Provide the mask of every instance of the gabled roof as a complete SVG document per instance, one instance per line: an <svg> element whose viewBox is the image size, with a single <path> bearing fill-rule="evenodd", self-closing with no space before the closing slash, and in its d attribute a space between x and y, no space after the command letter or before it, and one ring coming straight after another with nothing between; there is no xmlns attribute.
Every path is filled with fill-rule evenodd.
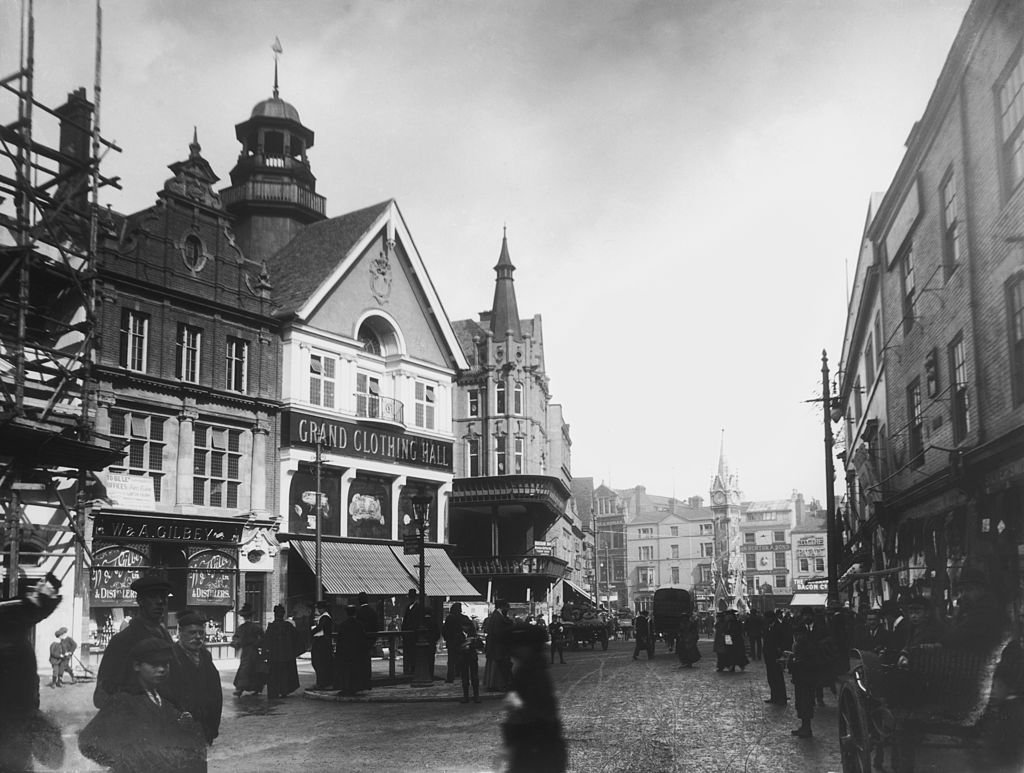
<svg viewBox="0 0 1024 773"><path fill-rule="evenodd" d="M282 315L292 315L301 308L332 273L343 256L347 255L391 204L392 199L360 210L311 224L300 231L298 235L267 261L271 276L274 300L279 303Z"/></svg>
<svg viewBox="0 0 1024 773"><path fill-rule="evenodd" d="M267 261L275 299L280 305L279 315L307 320L348 274L374 239L386 228L393 230L394 238L401 244L430 311L458 369L468 369L468 363L439 297L394 198L378 204L306 226L296 237Z"/></svg>

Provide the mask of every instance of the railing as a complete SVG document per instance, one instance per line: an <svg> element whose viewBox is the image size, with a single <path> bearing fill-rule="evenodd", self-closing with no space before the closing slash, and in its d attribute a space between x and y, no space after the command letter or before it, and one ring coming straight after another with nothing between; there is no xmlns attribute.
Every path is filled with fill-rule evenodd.
<svg viewBox="0 0 1024 773"><path fill-rule="evenodd" d="M392 398L356 393L356 415L360 418L372 419L396 423L404 425L404 403Z"/></svg>
<svg viewBox="0 0 1024 773"><path fill-rule="evenodd" d="M462 574L468 577L477 576L505 576L535 574L558 578L564 575L567 562L555 556L531 555L482 557L461 557L453 559Z"/></svg>
<svg viewBox="0 0 1024 773"><path fill-rule="evenodd" d="M321 215L325 215L326 201L324 197L295 183L278 181L249 181L227 188L220 193L225 207L243 200L252 201L292 203L313 211Z"/></svg>

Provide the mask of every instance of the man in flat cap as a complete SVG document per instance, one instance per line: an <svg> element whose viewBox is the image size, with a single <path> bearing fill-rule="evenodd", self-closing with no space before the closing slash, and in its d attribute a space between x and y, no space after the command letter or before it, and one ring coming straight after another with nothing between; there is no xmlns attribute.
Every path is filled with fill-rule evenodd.
<svg viewBox="0 0 1024 773"><path fill-rule="evenodd" d="M107 646L99 666L93 698L94 705L101 709L115 693L137 681L129 654L134 645L147 638L161 639L171 645L172 639L163 622L167 609L167 600L172 588L167 580L157 575L145 575L136 580L130 587L136 594L138 610L128 627L113 636Z"/></svg>
<svg viewBox="0 0 1024 773"><path fill-rule="evenodd" d="M207 618L197 611L187 610L178 615L178 640L174 645L170 676L167 681L169 698L182 710L189 712L200 725L207 744L212 744L219 733L223 703L223 693L219 673L205 644Z"/></svg>

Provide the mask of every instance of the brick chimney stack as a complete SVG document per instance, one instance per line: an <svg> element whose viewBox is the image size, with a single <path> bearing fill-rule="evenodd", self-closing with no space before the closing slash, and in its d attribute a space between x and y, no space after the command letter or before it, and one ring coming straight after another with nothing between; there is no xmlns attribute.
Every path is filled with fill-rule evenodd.
<svg viewBox="0 0 1024 773"><path fill-rule="evenodd" d="M63 205L65 214L76 214L86 218L88 214L89 166L93 104L87 100L85 87L80 87L68 95L67 102L54 111L60 120L60 150L59 173L60 179L55 196L55 206Z"/></svg>

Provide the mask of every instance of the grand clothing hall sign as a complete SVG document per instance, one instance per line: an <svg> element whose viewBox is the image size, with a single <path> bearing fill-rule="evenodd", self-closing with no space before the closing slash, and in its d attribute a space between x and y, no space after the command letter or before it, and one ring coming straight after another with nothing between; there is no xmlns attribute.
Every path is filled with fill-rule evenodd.
<svg viewBox="0 0 1024 773"><path fill-rule="evenodd" d="M324 452L378 460L449 472L453 470L453 443L426 437L348 422L325 419L300 412L284 411L282 417L283 445L315 447L319 442Z"/></svg>

